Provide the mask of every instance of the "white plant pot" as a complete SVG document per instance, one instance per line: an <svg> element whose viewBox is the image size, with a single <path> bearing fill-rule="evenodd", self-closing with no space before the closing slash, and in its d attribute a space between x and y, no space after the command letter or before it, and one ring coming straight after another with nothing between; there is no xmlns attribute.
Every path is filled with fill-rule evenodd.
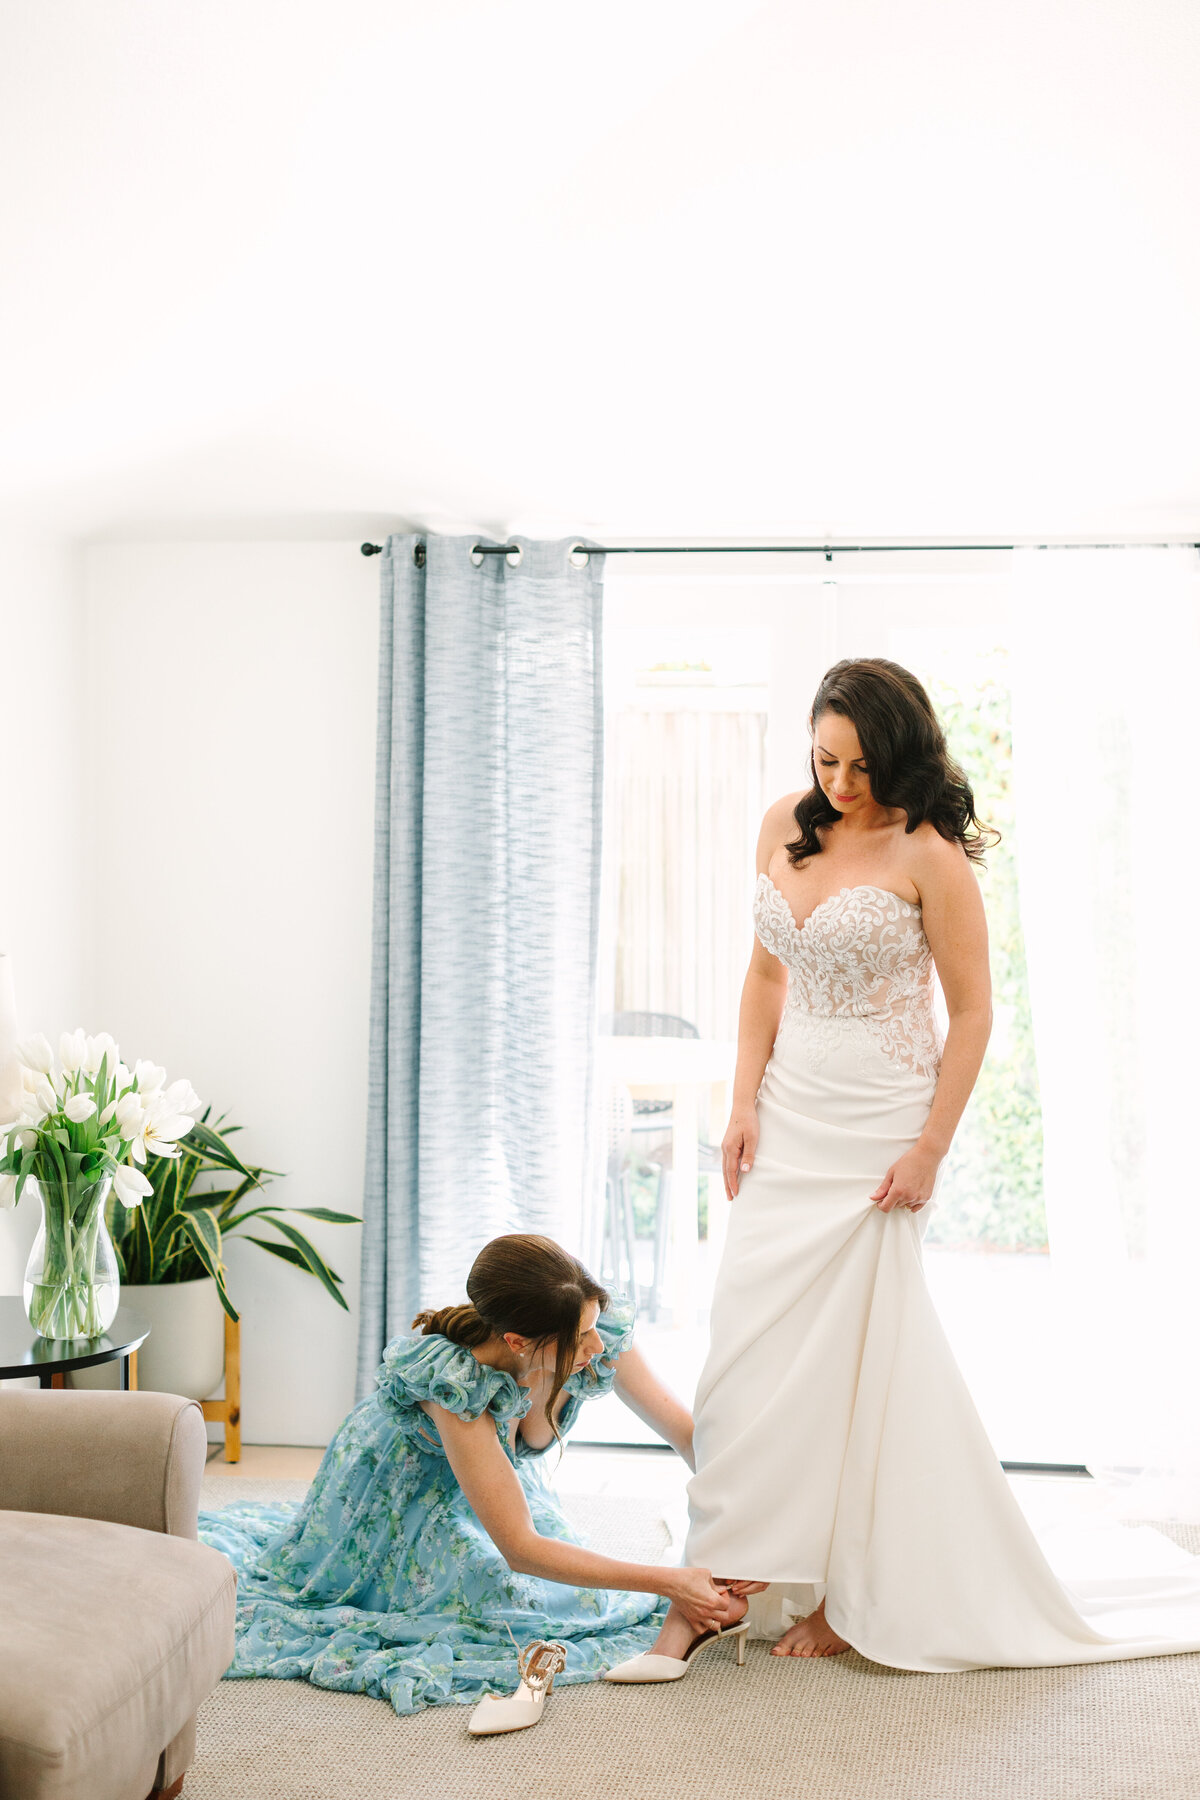
<svg viewBox="0 0 1200 1800"><path fill-rule="evenodd" d="M151 1332L138 1352L137 1382L139 1389L172 1393L199 1400L210 1397L223 1381L225 1353L224 1312L212 1276L176 1283L121 1286L120 1302L149 1323ZM69 1373L65 1379L72 1388L121 1388L121 1364L120 1360Z"/></svg>

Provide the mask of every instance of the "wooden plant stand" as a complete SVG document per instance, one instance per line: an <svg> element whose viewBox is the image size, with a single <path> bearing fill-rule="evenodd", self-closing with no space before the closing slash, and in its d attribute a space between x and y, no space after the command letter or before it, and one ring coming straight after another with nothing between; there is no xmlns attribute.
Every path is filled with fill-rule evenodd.
<svg viewBox="0 0 1200 1800"><path fill-rule="evenodd" d="M224 1423L225 1461L240 1462L241 1444L240 1415L240 1320L232 1319L225 1314L225 1348L224 1399L206 1400L201 1403L204 1420Z"/></svg>

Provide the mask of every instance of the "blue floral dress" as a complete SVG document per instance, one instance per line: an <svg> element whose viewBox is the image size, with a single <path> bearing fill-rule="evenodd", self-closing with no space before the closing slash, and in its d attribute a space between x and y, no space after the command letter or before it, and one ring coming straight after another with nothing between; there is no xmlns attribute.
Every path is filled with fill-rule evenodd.
<svg viewBox="0 0 1200 1800"><path fill-rule="evenodd" d="M519 1675L512 1639L556 1638L567 1646L567 1664L555 1684L590 1682L616 1663L650 1648L666 1615L668 1601L654 1594L577 1587L513 1572L476 1518L449 1465L434 1421L418 1404L427 1399L468 1420L488 1411L527 1497L537 1533L582 1546L545 1477L542 1456L517 1434L515 1453L508 1444L509 1423L528 1413L533 1396L507 1373L481 1365L469 1349L433 1334L398 1338L386 1347L375 1390L353 1408L330 1443L303 1502L234 1504L199 1515L199 1537L228 1555L238 1572L236 1650L225 1677L303 1678L318 1686L388 1699L398 1714L514 1691ZM566 1435L585 1400L611 1391L618 1357L633 1338L634 1307L622 1299L596 1319L605 1352L567 1379L558 1429Z"/></svg>

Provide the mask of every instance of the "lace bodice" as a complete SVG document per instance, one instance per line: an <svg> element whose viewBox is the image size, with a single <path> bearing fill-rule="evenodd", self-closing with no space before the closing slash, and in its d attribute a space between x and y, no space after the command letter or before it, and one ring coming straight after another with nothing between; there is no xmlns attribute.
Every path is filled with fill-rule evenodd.
<svg viewBox="0 0 1200 1800"><path fill-rule="evenodd" d="M787 1000L774 1048L777 1054L803 1024L804 1045L814 1068L835 1038L837 1024L822 1030L819 1021L857 1021L856 1031L868 1054L881 1052L897 1066L926 1078L937 1078L942 1048L933 1013L933 958L921 921L921 907L884 888L863 883L843 888L817 905L802 926L798 925L787 899L765 872L757 878L753 907L756 933L765 947L785 964L789 973Z"/></svg>

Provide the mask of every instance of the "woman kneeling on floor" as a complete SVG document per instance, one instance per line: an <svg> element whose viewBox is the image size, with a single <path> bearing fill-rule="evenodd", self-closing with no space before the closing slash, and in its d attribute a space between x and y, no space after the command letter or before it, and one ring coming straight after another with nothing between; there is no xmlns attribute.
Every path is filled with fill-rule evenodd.
<svg viewBox="0 0 1200 1800"><path fill-rule="evenodd" d="M625 1562L584 1549L546 1479L541 1458L570 1431L584 1401L613 1391L692 1465L692 1417L657 1379L633 1343L634 1307L607 1292L557 1242L535 1234L511 1234L491 1240L474 1260L466 1285L470 1303L420 1313L412 1323L423 1335L394 1339L385 1349L376 1389L353 1408L328 1446L306 1499L298 1503L243 1503L200 1514L200 1537L228 1554L238 1570L237 1645L227 1677L304 1678L318 1686L386 1698L403 1715L431 1705L479 1700L469 1727L477 1735L534 1724L554 1681L677 1679L701 1646L729 1633L744 1654L746 1599L717 1585L707 1570ZM680 1656L643 1654L675 1631ZM514 1689L514 1645L521 1679Z"/></svg>

